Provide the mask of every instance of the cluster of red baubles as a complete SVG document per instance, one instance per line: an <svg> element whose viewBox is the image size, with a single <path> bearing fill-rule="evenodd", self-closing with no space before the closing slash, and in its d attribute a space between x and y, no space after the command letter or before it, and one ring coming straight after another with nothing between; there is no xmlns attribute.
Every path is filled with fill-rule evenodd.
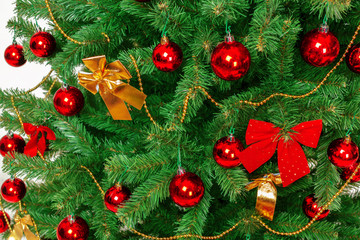
<svg viewBox="0 0 360 240"><path fill-rule="evenodd" d="M56 46L56 41L54 37L49 33L41 31L39 31L31 37L29 45L30 45L30 49L35 56L43 58L51 55L55 52ZM23 47L15 42L13 44L6 48L4 55L6 62L10 65L14 67L19 67L25 64L26 62L24 55Z"/></svg>

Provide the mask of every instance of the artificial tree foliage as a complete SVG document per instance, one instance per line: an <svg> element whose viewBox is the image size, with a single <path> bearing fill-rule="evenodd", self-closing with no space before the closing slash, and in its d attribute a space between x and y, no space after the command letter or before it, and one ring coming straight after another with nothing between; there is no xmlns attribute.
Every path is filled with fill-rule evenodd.
<svg viewBox="0 0 360 240"><path fill-rule="evenodd" d="M317 149L303 146L312 173L285 188L277 186L278 198L273 222L263 220L277 231L294 232L310 221L302 212L302 200L314 192L321 206L329 201L344 183L340 178L339 170L327 158L327 148L332 140L343 137L351 127L353 141L359 143L358 136L359 132L360 76L350 71L343 61L316 92L304 98L296 99L276 96L261 106L253 106L240 101L260 101L277 92L298 95L305 94L315 88L340 59L360 22L360 2L348 0L335 1L331 0L152 0L145 2L130 0L49 0L54 19L68 36L86 44L77 44L65 38L52 21L44 0L16 0L15 15L8 23L9 32L15 30L18 42L24 46L27 61L49 64L54 71L41 87L47 92L57 78L48 98L39 98L17 89L0 90L1 127L18 133L28 140L11 104L11 95L24 122L51 127L58 139L50 143L50 151L45 152L45 162L39 157L31 158L18 153L15 160L4 158L3 170L26 180L27 193L23 201L37 224L41 237L45 239L56 239L56 227L61 220L71 213L84 218L90 227L90 239L144 239L132 232L130 227L151 236L162 237L185 234L195 234L209 236L220 234L240 221L239 225L222 239L357 239L360 231L359 184L353 182L330 206L331 214L324 220L318 221L305 231L292 237L276 235L268 231L250 216L255 215L256 190L248 191L244 187L253 179L266 174L279 172L276 155L250 175L241 165L232 169L225 169L217 165L212 155L213 146L218 139L228 135L231 127L235 128L235 136L245 144L245 132L250 119L266 121L285 129L306 121L322 119L323 129ZM151 121L145 109L139 110L131 108L132 121L116 121L112 119L100 95L94 95L78 84L77 73L81 70L87 71L81 59L105 54L108 62L120 60L133 76L129 84L139 89L136 69L130 56L134 57L140 72L148 109L156 124ZM231 34L249 49L251 57L250 71L238 81L227 82L217 77L210 68L210 56L216 45L224 40L226 23L231 26ZM300 50L301 39L309 31L320 26L325 19L342 46L338 58L328 66L320 68L308 65L301 57ZM205 186L205 193L201 202L194 207L186 209L178 207L170 198L169 183L177 172L179 151L183 168L200 176ZM173 72L160 72L152 62L152 50L159 43L164 26L170 40L178 44L183 51L184 59L180 68ZM85 106L79 115L71 117L60 116L53 106L52 97L64 81L80 89L85 97ZM130 188L132 196L116 215L104 207L103 196L87 171L80 166L85 166L92 172L104 191L118 182ZM35 19L47 20L48 25L39 26L54 36L57 43L56 53L49 58L37 58L29 49L29 39L37 30ZM185 119L181 121L185 100L191 88ZM200 88L194 89L197 85L208 92L220 106L216 106ZM16 209L19 205L6 203L5 208ZM107 33L109 43L102 33Z"/></svg>

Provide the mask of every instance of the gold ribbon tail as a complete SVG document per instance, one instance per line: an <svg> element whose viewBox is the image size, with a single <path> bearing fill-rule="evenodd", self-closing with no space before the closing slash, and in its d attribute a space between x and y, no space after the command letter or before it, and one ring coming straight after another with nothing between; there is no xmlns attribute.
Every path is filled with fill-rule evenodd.
<svg viewBox="0 0 360 240"><path fill-rule="evenodd" d="M15 224L11 233L8 239L9 240L21 240L24 233L27 240L39 240L39 236L38 238L34 233L33 234L30 230L28 226L28 225L33 226L33 224L30 215L25 215L22 219L20 216L18 213L19 212L16 212L15 217Z"/></svg>
<svg viewBox="0 0 360 240"><path fill-rule="evenodd" d="M282 184L281 178L279 174L268 174L261 178L256 179L248 184L246 187L247 190L255 189L253 188L258 187L257 195L256 208L257 212L262 216L267 219L271 221L273 220L276 205L277 195L277 190L274 184L278 185Z"/></svg>

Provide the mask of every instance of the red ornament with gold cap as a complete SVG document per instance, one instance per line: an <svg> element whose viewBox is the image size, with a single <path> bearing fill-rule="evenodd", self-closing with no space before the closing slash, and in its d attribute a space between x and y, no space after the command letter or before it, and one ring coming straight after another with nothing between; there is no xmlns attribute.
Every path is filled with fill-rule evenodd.
<svg viewBox="0 0 360 240"><path fill-rule="evenodd" d="M239 42L235 41L234 37L230 33L225 37L225 41L221 43L216 47L212 53L211 58L211 66L215 74L222 79L228 81L232 81L237 80L242 77L248 72L250 65L251 59L250 54L248 50L244 45Z"/></svg>
<svg viewBox="0 0 360 240"><path fill-rule="evenodd" d="M89 229L88 225L85 220L80 217L76 216L69 215L69 216L63 219L59 224L57 228L57 239L60 240L85 240L88 238L89 234Z"/></svg>
<svg viewBox="0 0 360 240"><path fill-rule="evenodd" d="M56 41L54 37L49 33L47 32L39 31L33 35L30 40L30 49L35 56L42 58L47 57L51 55L55 52L56 46Z"/></svg>
<svg viewBox="0 0 360 240"><path fill-rule="evenodd" d="M65 116L71 116L75 115L81 111L84 105L84 99L83 95L81 91L75 87L71 86L69 86L65 84L62 88L58 89L54 96L53 103L56 110L56 111Z"/></svg>
<svg viewBox="0 0 360 240"><path fill-rule="evenodd" d="M225 168L232 168L240 165L241 163L241 158L240 154L244 149L243 145L239 139L235 138L233 134L230 134L230 135L219 139L215 144L213 150L213 156L216 162L221 166Z"/></svg>
<svg viewBox="0 0 360 240"><path fill-rule="evenodd" d="M355 73L360 73L360 43L358 43L350 48L346 56L346 62L349 69Z"/></svg>
<svg viewBox="0 0 360 240"><path fill-rule="evenodd" d="M7 179L2 185L1 188L1 194L2 196L5 201L13 203L18 202L23 199L26 193L26 186L24 182L21 179L12 177L12 178Z"/></svg>
<svg viewBox="0 0 360 240"><path fill-rule="evenodd" d="M152 58L154 65L160 70L166 72L170 72L174 71L181 65L183 58L183 54L181 48L175 43L170 41L168 37L164 35L161 39L161 43L157 45L153 51Z"/></svg>
<svg viewBox="0 0 360 240"><path fill-rule="evenodd" d="M10 133L1 138L0 143L0 154L3 156L7 155L8 152L12 158L13 157L14 157L13 153L15 152L22 153L24 152L25 142L23 138L19 135Z"/></svg>
<svg viewBox="0 0 360 240"><path fill-rule="evenodd" d="M116 183L116 184L107 190L104 197L104 201L107 208L111 211L116 213L118 210L118 208L120 208L123 206L124 202L130 198L131 194L130 190L126 187L121 185L118 183Z"/></svg>
<svg viewBox="0 0 360 240"><path fill-rule="evenodd" d="M329 160L336 166L342 168L346 168L351 166L358 160L359 156L359 150L357 145L351 140L350 135L349 135L344 138L340 138L335 140L331 142L328 148L327 152Z"/></svg>
<svg viewBox="0 0 360 240"><path fill-rule="evenodd" d="M316 67L323 67L328 65L334 61L339 54L340 46L339 42L335 35L329 31L328 25L323 24L318 28L314 29L306 34L303 39L301 45L301 54L304 60L309 64Z"/></svg>
<svg viewBox="0 0 360 240"><path fill-rule="evenodd" d="M317 203L317 200L314 195L315 194L311 194L304 199L302 207L304 212L307 217L311 219L315 217L322 209L323 208L319 207ZM316 220L321 220L327 217L330 212L330 210L326 209L328 210L324 210Z"/></svg>
<svg viewBox="0 0 360 240"><path fill-rule="evenodd" d="M7 47L4 53L4 57L6 62L10 65L14 67L19 67L25 64L26 62L24 55L24 53L23 46L18 44L15 41L13 44Z"/></svg>
<svg viewBox="0 0 360 240"><path fill-rule="evenodd" d="M10 218L8 214L6 212L0 211L0 233L2 233L9 229L8 225L4 216L4 212L9 223L10 223Z"/></svg>
<svg viewBox="0 0 360 240"><path fill-rule="evenodd" d="M203 197L204 193L204 185L200 177L193 173L189 172L185 172L185 169L179 168L178 173L172 180L169 187L170 195L173 201L178 205L182 207L192 207L196 205L200 202Z"/></svg>

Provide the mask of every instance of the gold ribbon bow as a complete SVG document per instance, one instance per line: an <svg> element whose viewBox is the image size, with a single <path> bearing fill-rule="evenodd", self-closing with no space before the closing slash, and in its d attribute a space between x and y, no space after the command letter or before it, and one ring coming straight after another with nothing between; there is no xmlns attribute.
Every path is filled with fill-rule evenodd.
<svg viewBox="0 0 360 240"><path fill-rule="evenodd" d="M277 190L274 183L279 186L283 183L281 179L280 174L270 174L266 175L261 178L256 179L252 182L251 182L246 185L246 189L249 191L257 187L258 187L256 207L257 212L262 216L268 220L272 221L275 210L277 195Z"/></svg>
<svg viewBox="0 0 360 240"><path fill-rule="evenodd" d="M27 240L39 240L40 238L35 235L35 234L31 232L28 226L28 225L33 226L33 223L30 215L25 215L25 216L21 218L18 212L16 212L14 222L15 220L15 226L14 224L13 230L10 235L8 239L9 240L21 240L24 234Z"/></svg>
<svg viewBox="0 0 360 240"><path fill-rule="evenodd" d="M96 94L98 90L114 120L131 120L130 114L125 103L126 102L131 105L140 110L145 101L146 95L130 85L120 80L129 79L132 77L128 71L119 60L111 63L107 64L105 55L101 55L83 59L82 60L85 65L92 73L78 73L79 83L91 93Z"/></svg>

